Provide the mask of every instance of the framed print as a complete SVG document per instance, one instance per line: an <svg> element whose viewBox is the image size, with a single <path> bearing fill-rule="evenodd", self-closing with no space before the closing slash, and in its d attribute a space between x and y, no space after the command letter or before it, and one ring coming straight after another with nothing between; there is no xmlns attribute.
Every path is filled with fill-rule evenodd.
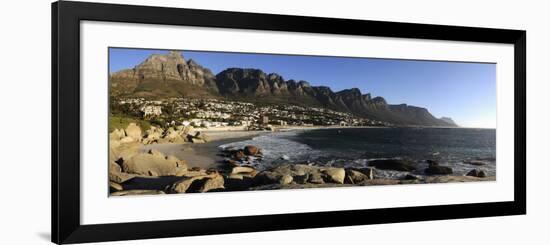
<svg viewBox="0 0 550 245"><path fill-rule="evenodd" d="M52 4L52 241L58 244L357 225L526 214L525 118L526 31L483 28L183 9L62 1Z"/></svg>

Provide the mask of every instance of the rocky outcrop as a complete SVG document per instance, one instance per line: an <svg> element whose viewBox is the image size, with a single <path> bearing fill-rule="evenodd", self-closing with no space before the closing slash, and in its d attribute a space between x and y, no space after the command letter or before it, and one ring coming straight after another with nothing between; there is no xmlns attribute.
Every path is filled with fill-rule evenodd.
<svg viewBox="0 0 550 245"><path fill-rule="evenodd" d="M184 176L185 178L174 183L166 188L168 193L182 193L201 192L205 192L224 189L224 178L218 173L213 173L209 174L200 174L193 176Z"/></svg>
<svg viewBox="0 0 550 245"><path fill-rule="evenodd" d="M345 169L341 168L330 168L322 171L322 173L326 176L327 182L329 182L343 184L346 176L346 172Z"/></svg>
<svg viewBox="0 0 550 245"><path fill-rule="evenodd" d="M215 77L210 70L203 67L192 60L186 61L180 51L172 51L167 54L154 54L150 56L144 61L133 68L116 72L110 75L111 94L118 96L124 95L155 96L194 95L198 96L209 92L217 92L217 85L215 81Z"/></svg>
<svg viewBox="0 0 550 245"><path fill-rule="evenodd" d="M474 169L465 176L450 176L451 171L434 160L426 160L429 166L426 170L426 175L415 175L408 173L397 178L386 178L376 175L376 169L388 169L400 171L413 171L417 168L410 162L399 159L374 160L369 162L370 167L360 168L344 168L321 166L315 166L304 164L283 164L260 171L245 161L228 159L233 162L219 168L204 169L198 167L188 168L186 162L175 157L166 155L156 150L151 150L146 153L135 151L135 145L140 143L135 142L123 144L111 149L109 155L109 189L112 196L187 193L280 189L312 188L319 187L356 186L410 184L460 182L494 180L494 177L486 177L486 173L482 170ZM255 146L249 145L241 149L228 149L224 151L228 156L245 158L261 156L262 150ZM114 139L127 136L118 131L112 135ZM147 133L155 133L154 129Z"/></svg>
<svg viewBox="0 0 550 245"><path fill-rule="evenodd" d="M354 169L346 169L346 174L345 183L349 184L353 184L360 183L373 179L374 179L374 169L372 168L367 168L362 170Z"/></svg>
<svg viewBox="0 0 550 245"><path fill-rule="evenodd" d="M244 152L244 154L249 155L256 156L254 155L259 155L260 153L259 149L257 147L250 145L246 146L245 146L243 150Z"/></svg>
<svg viewBox="0 0 550 245"><path fill-rule="evenodd" d="M125 132L126 136L131 138L134 141L140 141L142 137L142 135L141 128L135 123L130 123L125 130Z"/></svg>
<svg viewBox="0 0 550 245"><path fill-rule="evenodd" d="M209 140L206 134L199 132L194 133L196 134L189 134L187 135L187 139L189 142L196 143L205 143L209 141Z"/></svg>
<svg viewBox="0 0 550 245"><path fill-rule="evenodd" d="M123 160L122 165L122 170L126 173L149 176L173 176L182 175L187 172L187 165L185 161L169 156L165 156L161 153L154 150L152 150L147 153L139 153L127 160Z"/></svg>

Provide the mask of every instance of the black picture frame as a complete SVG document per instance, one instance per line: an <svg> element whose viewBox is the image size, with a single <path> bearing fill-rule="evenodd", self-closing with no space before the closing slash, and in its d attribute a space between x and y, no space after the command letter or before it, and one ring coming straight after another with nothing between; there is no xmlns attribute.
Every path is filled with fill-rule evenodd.
<svg viewBox="0 0 550 245"><path fill-rule="evenodd" d="M526 30L512 30L374 21L249 13L108 4L63 1L52 4L52 165L52 242L61 244L201 235L326 227L465 218L526 214ZM374 209L304 213L178 220L87 225L80 225L80 33L80 22L85 20L100 21L226 28L313 33L372 36L514 44L515 129L514 134L514 201L499 202Z"/></svg>

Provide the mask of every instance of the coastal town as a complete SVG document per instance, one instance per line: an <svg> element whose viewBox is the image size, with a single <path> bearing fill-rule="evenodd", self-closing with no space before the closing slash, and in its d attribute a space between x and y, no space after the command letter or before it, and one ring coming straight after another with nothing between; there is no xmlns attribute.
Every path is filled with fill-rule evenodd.
<svg viewBox="0 0 550 245"><path fill-rule="evenodd" d="M325 108L309 107L293 105L287 105L267 104L263 105L254 103L213 99L197 99L175 98L159 99L137 98L120 98L111 100L111 113L140 118L154 122L160 126L190 126L204 128L219 128L236 127L249 130L260 129L271 129L276 127L293 126L337 126L341 127L350 126L393 126L390 123L358 117L349 113L336 111Z"/></svg>

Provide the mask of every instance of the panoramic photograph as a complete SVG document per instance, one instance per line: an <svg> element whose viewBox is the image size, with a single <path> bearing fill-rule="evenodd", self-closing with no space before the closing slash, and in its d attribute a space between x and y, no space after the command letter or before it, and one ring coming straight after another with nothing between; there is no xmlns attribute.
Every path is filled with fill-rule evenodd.
<svg viewBox="0 0 550 245"><path fill-rule="evenodd" d="M496 181L496 63L488 63L322 56L128 48L109 48L109 123L109 170L109 196L169 194L342 187L368 188L372 186L452 183L490 181Z"/></svg>

